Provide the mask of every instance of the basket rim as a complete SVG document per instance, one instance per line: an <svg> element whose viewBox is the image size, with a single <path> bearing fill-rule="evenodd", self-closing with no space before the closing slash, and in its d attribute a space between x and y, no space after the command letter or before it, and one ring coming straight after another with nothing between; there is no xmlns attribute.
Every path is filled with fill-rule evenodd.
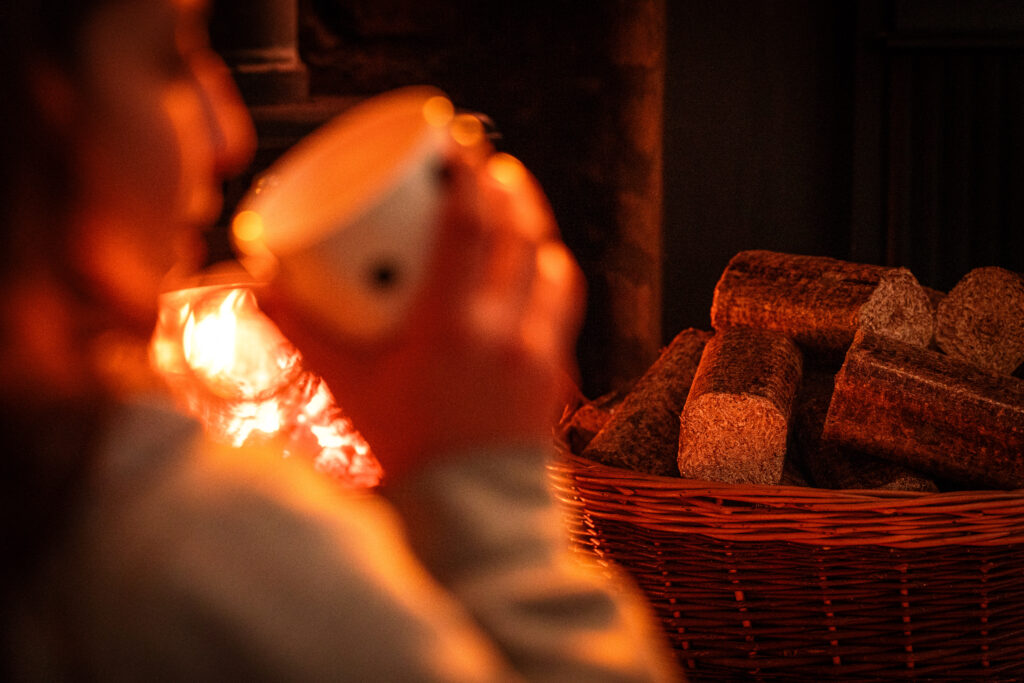
<svg viewBox="0 0 1024 683"><path fill-rule="evenodd" d="M786 541L820 546L879 545L902 547L928 547L953 544L972 545L1002 545L1024 543L1024 489L928 492L863 489L843 490L785 485L736 484L654 475L598 463L573 453L561 438L556 442L556 455L548 464L549 477L556 497L577 513L670 533L698 533L725 540L748 541Z"/></svg>

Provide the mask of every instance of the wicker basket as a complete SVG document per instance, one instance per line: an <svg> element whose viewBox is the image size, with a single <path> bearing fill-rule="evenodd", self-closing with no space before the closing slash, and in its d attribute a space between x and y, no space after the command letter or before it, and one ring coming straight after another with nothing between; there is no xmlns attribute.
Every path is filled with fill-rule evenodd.
<svg viewBox="0 0 1024 683"><path fill-rule="evenodd" d="M564 504L574 543L590 560L618 565L633 577L650 600L691 680L951 679L1024 680L1024 491L993 491L929 494L881 491L839 491L797 487L734 485L648 475L601 465L574 455L564 446L549 472L556 494Z"/></svg>

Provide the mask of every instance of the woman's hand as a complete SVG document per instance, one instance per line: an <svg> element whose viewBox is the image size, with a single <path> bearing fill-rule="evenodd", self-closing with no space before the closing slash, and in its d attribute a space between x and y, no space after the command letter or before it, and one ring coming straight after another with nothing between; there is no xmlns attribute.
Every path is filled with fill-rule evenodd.
<svg viewBox="0 0 1024 683"><path fill-rule="evenodd" d="M308 368L324 377L339 403L368 441L384 467L386 480L393 480L433 459L477 446L550 443L553 426L575 383L574 347L583 311L583 280L576 262L560 240L552 212L534 177L516 160L502 153L485 158L462 151L451 155L449 185L440 216L439 234L428 282L407 323L394 338L373 346L335 336L273 288L261 296L261 305L302 352Z"/></svg>

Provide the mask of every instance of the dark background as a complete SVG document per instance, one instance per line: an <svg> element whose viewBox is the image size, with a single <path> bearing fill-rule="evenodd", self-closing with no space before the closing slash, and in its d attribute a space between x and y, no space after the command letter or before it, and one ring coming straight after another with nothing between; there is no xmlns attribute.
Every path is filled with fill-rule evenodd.
<svg viewBox="0 0 1024 683"><path fill-rule="evenodd" d="M988 264L1024 270L1024 226L1022 220L1024 105L1024 4L1018 2L931 0L804 2L797 0L761 0L757 2L690 2L669 4L665 142L665 210L666 264L665 331L699 322L709 300L706 288L735 249L756 247L825 255L910 268L923 283L947 291L969 268Z"/></svg>
<svg viewBox="0 0 1024 683"><path fill-rule="evenodd" d="M220 0L214 44L243 44L254 20L237 14L294 6L294 46L303 62L303 86L268 103L259 79L243 84L259 128L262 148L256 171L304 132L356 99L402 85L429 82L447 91L457 105L489 114L503 135L498 146L522 158L547 190L564 235L588 275L591 302L579 349L584 389L591 397L637 377L675 333L688 326L708 327L712 290L729 257L741 249L762 248L909 267L924 284L947 291L969 268L993 264L1024 272L1024 3L1004 0L581 0L546 3L485 3L460 0Z"/></svg>

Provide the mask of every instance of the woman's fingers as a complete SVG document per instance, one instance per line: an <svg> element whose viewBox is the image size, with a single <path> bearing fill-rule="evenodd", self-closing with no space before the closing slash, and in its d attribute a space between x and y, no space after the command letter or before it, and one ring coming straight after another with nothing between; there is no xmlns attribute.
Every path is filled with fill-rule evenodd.
<svg viewBox="0 0 1024 683"><path fill-rule="evenodd" d="M475 322L491 335L511 337L520 333L522 320L530 306L530 299L536 287L539 246L557 238L557 228L553 214L537 182L520 161L507 154L500 153L489 157L479 177L484 219L490 237L487 258L472 303Z"/></svg>
<svg viewBox="0 0 1024 683"><path fill-rule="evenodd" d="M539 246L536 252L536 276L533 282L529 300L520 324L521 333L525 343L535 354L559 362L566 362L573 355L575 340L582 322L584 303L584 281L578 265L569 251L561 241L551 240Z"/></svg>
<svg viewBox="0 0 1024 683"><path fill-rule="evenodd" d="M453 313L462 309L481 279L489 261L489 255L493 248L494 232L484 219L486 209L479 184L480 162L457 147L444 162L443 174L446 180L442 205L435 225L437 232L426 283L414 306L410 333L416 334L451 322Z"/></svg>
<svg viewBox="0 0 1024 683"><path fill-rule="evenodd" d="M371 444L390 474L414 467L421 460L474 443L546 437L574 369L573 348L582 315L582 278L576 262L559 238L551 209L533 177L512 157L456 148L446 167L444 195L427 281L402 332L371 347L349 345L324 333L299 310L277 310L271 297L269 310L326 379L343 407Z"/></svg>

